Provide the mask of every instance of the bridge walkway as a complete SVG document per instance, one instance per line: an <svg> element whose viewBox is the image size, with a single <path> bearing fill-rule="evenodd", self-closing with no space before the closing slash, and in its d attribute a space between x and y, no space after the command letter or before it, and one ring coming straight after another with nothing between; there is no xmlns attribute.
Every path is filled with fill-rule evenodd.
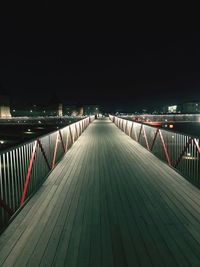
<svg viewBox="0 0 200 267"><path fill-rule="evenodd" d="M43 185L12 222L0 238L0 266L75 266L79 267L146 266L200 266L200 191L172 169L126 135L107 119L94 121L81 136L50 175Z"/></svg>

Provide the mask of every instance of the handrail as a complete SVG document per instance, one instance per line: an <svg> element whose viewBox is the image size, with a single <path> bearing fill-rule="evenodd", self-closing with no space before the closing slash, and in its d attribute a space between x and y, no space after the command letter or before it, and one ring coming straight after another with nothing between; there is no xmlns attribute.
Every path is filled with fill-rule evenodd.
<svg viewBox="0 0 200 267"><path fill-rule="evenodd" d="M117 117L120 118L130 121L141 124L153 127L154 128L158 128L157 126L151 125L146 122L141 122L143 121L139 122L134 120L130 120L130 118L126 118L123 116L124 117L119 116L121 117ZM180 134L187 135L194 138L198 138L200 137L194 134L181 133L180 131L173 129L173 132L176 133ZM172 130L168 128L163 129L166 131L172 132ZM188 120L186 123L189 122ZM169 121L168 122L169 124ZM166 125L166 122L165 123Z"/></svg>
<svg viewBox="0 0 200 267"><path fill-rule="evenodd" d="M200 187L200 147L199 145L200 141L198 137L196 137L180 133L162 129L154 126L150 126L143 123L136 122L120 118L115 116L109 115L110 120L118 127L133 139L155 155L160 159L167 163L168 165L176 170L188 180L194 184L198 187Z"/></svg>
<svg viewBox="0 0 200 267"><path fill-rule="evenodd" d="M44 181L51 171L57 164L68 150L92 121L94 120L94 116L90 116L78 121L51 133L36 138L32 140L12 148L0 152L0 232L6 227L10 220L29 199Z"/></svg>
<svg viewBox="0 0 200 267"><path fill-rule="evenodd" d="M30 142L35 140L36 139L38 138L33 136L34 137L30 138L29 139L13 145L12 147L6 147L0 150L0 154L4 153L8 151L10 151L10 149L17 148L17 147L21 147L23 145L30 143ZM40 139L42 137L48 136L48 135L56 132L60 129L61 130L65 128L66 126L63 126L64 127L59 127L59 129L53 130L48 133L43 133L39 135ZM71 125L75 124L77 122L82 121L86 118L87 118L89 117L85 117L81 120L80 120L73 122L68 125L67 126ZM91 117L93 117L92 115Z"/></svg>

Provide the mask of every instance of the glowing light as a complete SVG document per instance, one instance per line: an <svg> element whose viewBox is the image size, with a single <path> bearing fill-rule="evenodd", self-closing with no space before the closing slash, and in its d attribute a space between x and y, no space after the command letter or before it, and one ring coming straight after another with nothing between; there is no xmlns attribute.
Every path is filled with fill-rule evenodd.
<svg viewBox="0 0 200 267"><path fill-rule="evenodd" d="M172 113L176 113L177 111L177 105L173 105L175 106L169 106L168 108L168 112Z"/></svg>
<svg viewBox="0 0 200 267"><path fill-rule="evenodd" d="M192 160L197 160L197 158L192 156L183 156L183 159Z"/></svg>
<svg viewBox="0 0 200 267"><path fill-rule="evenodd" d="M32 130L28 129L28 133L29 132Z"/></svg>
<svg viewBox="0 0 200 267"><path fill-rule="evenodd" d="M5 142L2 140L0 140L0 144L4 144Z"/></svg>
<svg viewBox="0 0 200 267"><path fill-rule="evenodd" d="M171 124L169 126L170 129L174 128L174 126L175 125Z"/></svg>

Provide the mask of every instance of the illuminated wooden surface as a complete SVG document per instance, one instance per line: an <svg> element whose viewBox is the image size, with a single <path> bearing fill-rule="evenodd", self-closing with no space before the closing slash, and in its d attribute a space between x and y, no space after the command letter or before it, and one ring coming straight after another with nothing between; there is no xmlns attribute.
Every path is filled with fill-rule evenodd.
<svg viewBox="0 0 200 267"><path fill-rule="evenodd" d="M107 119L94 121L78 140L51 174L45 183L10 225L0 238L0 266L75 266L79 267L145 266L200 266L200 191L188 182L173 170L123 133Z"/></svg>

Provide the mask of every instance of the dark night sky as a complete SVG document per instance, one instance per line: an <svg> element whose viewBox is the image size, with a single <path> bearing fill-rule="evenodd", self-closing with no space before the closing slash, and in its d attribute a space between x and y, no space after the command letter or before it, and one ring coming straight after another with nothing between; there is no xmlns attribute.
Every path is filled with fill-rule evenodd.
<svg viewBox="0 0 200 267"><path fill-rule="evenodd" d="M33 101L42 103L47 101L55 94L65 102L95 103L115 107L128 107L133 111L144 108L155 109L165 104L172 104L196 99L200 100L200 32L181 32L141 31L137 29L127 32L122 30L113 32L92 31L79 31L71 29L61 21L54 23L49 19L27 20L19 19L11 17L1 17L0 83L3 91L12 96L12 101L24 102Z"/></svg>

